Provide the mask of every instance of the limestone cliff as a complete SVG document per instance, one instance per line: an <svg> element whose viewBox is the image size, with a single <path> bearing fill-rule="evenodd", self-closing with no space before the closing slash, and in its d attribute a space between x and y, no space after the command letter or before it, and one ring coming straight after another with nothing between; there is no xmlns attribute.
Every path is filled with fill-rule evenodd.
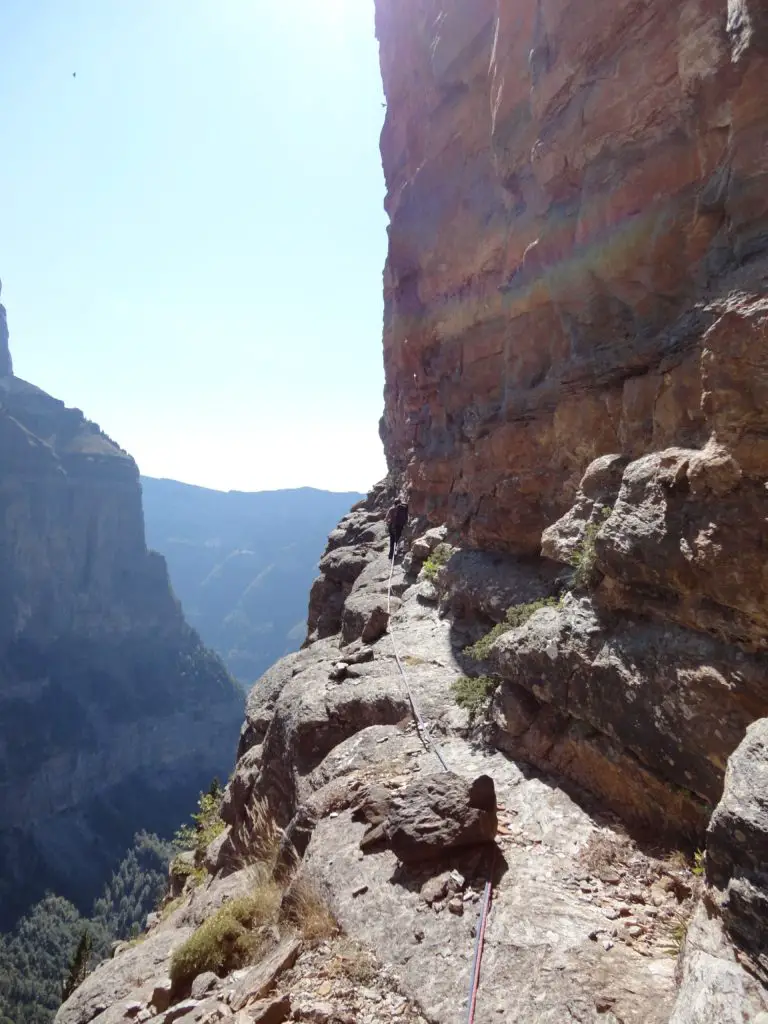
<svg viewBox="0 0 768 1024"><path fill-rule="evenodd" d="M0 793L0 923L5 926L32 900L51 888L86 907L141 827L168 833L189 813L200 789L229 772L242 706L236 689L218 659L205 650L185 621L172 593L163 558L146 550L138 472L132 459L80 413L7 372L0 377ZM7 338L3 311L0 344Z"/></svg>

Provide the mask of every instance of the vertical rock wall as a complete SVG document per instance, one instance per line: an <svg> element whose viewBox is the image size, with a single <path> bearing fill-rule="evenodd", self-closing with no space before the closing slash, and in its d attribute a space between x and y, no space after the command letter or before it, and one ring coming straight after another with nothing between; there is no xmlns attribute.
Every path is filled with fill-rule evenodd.
<svg viewBox="0 0 768 1024"><path fill-rule="evenodd" d="M523 551L537 549L542 529L568 507L584 469L597 456L614 451L637 455L672 444L703 445L714 424L702 408L699 357L705 332L722 314L729 295L762 293L768 233L768 114L763 100L768 69L766 15L757 0L691 0L674 6L659 0L579 3L562 0L377 0L377 28L388 108L382 143L391 227L385 282L386 409L382 428L390 463L413 484L414 508L460 529L473 545Z"/></svg>

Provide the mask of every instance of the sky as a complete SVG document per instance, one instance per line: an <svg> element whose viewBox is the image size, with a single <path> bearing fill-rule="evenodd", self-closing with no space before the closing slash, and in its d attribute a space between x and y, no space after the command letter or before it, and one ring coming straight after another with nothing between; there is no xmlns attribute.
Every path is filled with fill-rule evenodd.
<svg viewBox="0 0 768 1024"><path fill-rule="evenodd" d="M372 0L46 0L3 0L0 4L0 198L0 271L15 373L83 411L135 457L143 473L220 489L256 490L303 486L364 491L386 472L377 429L382 409L382 272L386 250L386 221L378 142L384 113Z"/></svg>

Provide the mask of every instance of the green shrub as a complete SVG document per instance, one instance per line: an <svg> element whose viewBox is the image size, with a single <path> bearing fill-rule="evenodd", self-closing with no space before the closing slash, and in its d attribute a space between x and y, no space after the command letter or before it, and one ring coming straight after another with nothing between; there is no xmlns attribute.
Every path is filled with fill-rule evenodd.
<svg viewBox="0 0 768 1024"><path fill-rule="evenodd" d="M513 629L523 625L539 610L545 607L558 607L561 603L559 598L550 597L531 602L512 606L506 612L505 621L494 626L492 630L473 645L466 648L464 653L476 660L485 660L489 656L491 648L496 639Z"/></svg>
<svg viewBox="0 0 768 1024"><path fill-rule="evenodd" d="M582 540L571 558L571 564L574 569L572 577L572 587L577 590L593 588L598 582L596 539L601 528L612 512L612 508L604 508L595 520L587 524Z"/></svg>
<svg viewBox="0 0 768 1024"><path fill-rule="evenodd" d="M171 874L176 878L183 879L182 886L190 877L193 881L194 888L199 886L207 879L207 873L204 867L191 864L178 857L172 861L170 868Z"/></svg>
<svg viewBox="0 0 768 1024"><path fill-rule="evenodd" d="M282 892L272 880L262 880L250 894L228 902L202 924L187 941L174 952L169 973L175 990L179 990L191 982L199 974L210 970L220 976L256 961L263 950L264 940L257 930L260 926L276 921Z"/></svg>
<svg viewBox="0 0 768 1024"><path fill-rule="evenodd" d="M197 857L202 858L211 842L223 832L226 826L219 814L224 792L216 778L207 793L201 794L198 803L198 811L192 814L192 824L182 826L176 833L174 837L174 845L177 850L194 850Z"/></svg>
<svg viewBox="0 0 768 1024"><path fill-rule="evenodd" d="M473 721L477 714L488 702L499 684L499 680L495 678L484 675L476 677L470 677L462 676L452 684L451 691L457 704L469 712L470 717Z"/></svg>
<svg viewBox="0 0 768 1024"><path fill-rule="evenodd" d="M453 550L450 544L440 543L433 551L429 557L425 562L422 571L423 575L430 581L434 581L451 557Z"/></svg>
<svg viewBox="0 0 768 1024"><path fill-rule="evenodd" d="M699 877L704 875L706 864L706 852L700 849L697 849L694 854L694 863L692 871L695 876Z"/></svg>

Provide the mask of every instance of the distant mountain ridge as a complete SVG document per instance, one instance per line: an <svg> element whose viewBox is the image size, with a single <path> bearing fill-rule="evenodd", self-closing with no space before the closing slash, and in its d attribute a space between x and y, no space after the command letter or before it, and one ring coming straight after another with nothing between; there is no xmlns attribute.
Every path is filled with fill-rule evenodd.
<svg viewBox="0 0 768 1024"><path fill-rule="evenodd" d="M356 492L329 492L310 487L260 492L218 491L165 479L142 477L143 498L148 545L165 556L173 587L189 622L197 629L206 644L218 652L233 675L248 687L277 659L299 647L306 633L307 594L318 572L317 565L331 531L349 508L364 496Z"/></svg>

